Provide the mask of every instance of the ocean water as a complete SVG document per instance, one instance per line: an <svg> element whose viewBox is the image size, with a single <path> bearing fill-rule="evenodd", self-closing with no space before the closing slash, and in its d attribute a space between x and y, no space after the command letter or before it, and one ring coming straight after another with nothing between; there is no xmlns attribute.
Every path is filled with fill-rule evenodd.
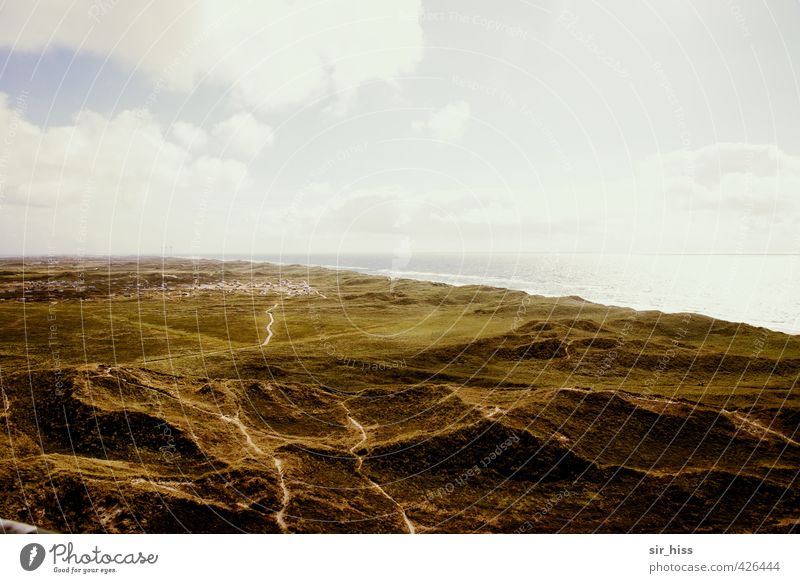
<svg viewBox="0 0 800 583"><path fill-rule="evenodd" d="M214 258L266 261L275 263L313 265L352 270L370 274L434 281L457 285L483 284L520 290L546 296L576 295L593 302L639 309L652 309L668 312L694 312L733 322L744 322L792 334L800 334L800 255L653 255L543 254L530 253L514 254L443 254L406 252L395 255L359 254L333 254L227 255Z"/></svg>

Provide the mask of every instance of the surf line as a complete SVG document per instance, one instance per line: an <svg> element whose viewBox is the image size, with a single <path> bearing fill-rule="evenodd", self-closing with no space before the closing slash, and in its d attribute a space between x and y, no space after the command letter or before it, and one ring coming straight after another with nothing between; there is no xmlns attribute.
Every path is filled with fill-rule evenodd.
<svg viewBox="0 0 800 583"><path fill-rule="evenodd" d="M279 304L275 304L275 305L268 309L266 312L270 319L270 322L266 326L267 337L264 341L261 346L267 346L273 336L273 333L271 328L274 323L274 316L272 312Z"/></svg>

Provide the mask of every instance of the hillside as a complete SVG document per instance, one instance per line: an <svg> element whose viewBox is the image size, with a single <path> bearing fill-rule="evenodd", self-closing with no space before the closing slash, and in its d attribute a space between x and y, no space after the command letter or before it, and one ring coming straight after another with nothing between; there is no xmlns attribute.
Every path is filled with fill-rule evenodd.
<svg viewBox="0 0 800 583"><path fill-rule="evenodd" d="M128 259L75 261L60 258L2 262L0 273L0 387L2 394L0 457L0 517L65 532L792 532L800 522L800 404L797 381L800 370L800 337L688 314L663 314L597 305L577 298L547 298L482 286L459 287L304 267L209 261Z"/></svg>

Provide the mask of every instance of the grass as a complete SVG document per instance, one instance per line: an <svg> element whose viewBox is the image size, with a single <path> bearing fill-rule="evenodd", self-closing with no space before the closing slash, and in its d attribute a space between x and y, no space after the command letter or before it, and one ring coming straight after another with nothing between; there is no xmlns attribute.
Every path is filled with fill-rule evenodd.
<svg viewBox="0 0 800 583"><path fill-rule="evenodd" d="M9 494L0 505L1 516L60 530L130 532L277 532L284 528L275 517L283 509L286 528L300 532L396 532L407 528L402 513L423 532L794 531L797 523L800 337L691 314L665 314L598 305L578 298L547 298L482 286L453 286L304 267L232 262L146 259L78 262L59 257L51 262L5 260L0 268L0 376L3 398L0 484ZM515 445L481 469L482 459L513 436ZM264 347L269 310L275 303L272 341Z"/></svg>

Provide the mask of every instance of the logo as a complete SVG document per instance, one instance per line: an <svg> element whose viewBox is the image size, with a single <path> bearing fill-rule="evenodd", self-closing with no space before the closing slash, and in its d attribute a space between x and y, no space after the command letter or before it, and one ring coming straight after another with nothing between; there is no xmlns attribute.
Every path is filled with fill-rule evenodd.
<svg viewBox="0 0 800 583"><path fill-rule="evenodd" d="M33 571L39 568L44 561L46 552L43 546L37 543L30 543L23 547L20 553L20 563L23 569L27 571Z"/></svg>

